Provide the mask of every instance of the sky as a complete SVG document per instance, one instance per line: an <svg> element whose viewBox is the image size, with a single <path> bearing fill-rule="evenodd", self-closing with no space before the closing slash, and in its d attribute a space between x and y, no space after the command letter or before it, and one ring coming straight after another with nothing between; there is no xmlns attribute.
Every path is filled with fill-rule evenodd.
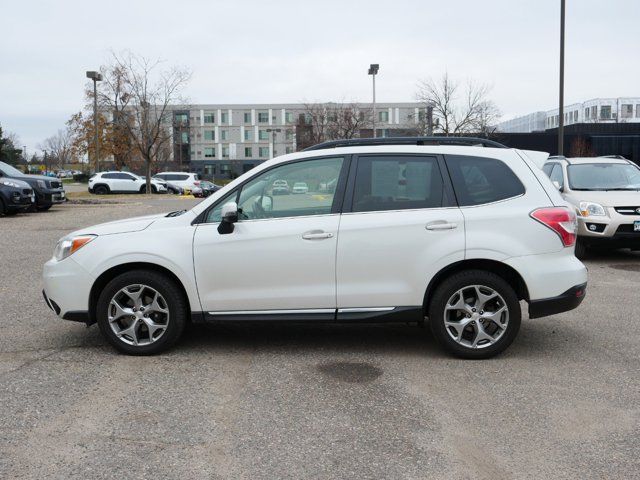
<svg viewBox="0 0 640 480"><path fill-rule="evenodd" d="M371 101L371 78L366 74L370 63L381 64L375 87L378 102L414 102L418 80L448 74L462 81L471 80L492 85L491 97L503 114L503 119L557 107L560 0L341 0L161 0L57 1L5 0L2 7L2 39L0 43L0 122L4 130L16 133L30 156L41 142L61 129L69 116L83 108L83 92L86 85L85 70L95 70L109 61L111 53L127 50L146 57L163 59L166 66L182 66L192 71L192 77L184 92L190 103L270 103L326 101ZM565 104L599 97L640 96L640 0L567 0Z"/></svg>

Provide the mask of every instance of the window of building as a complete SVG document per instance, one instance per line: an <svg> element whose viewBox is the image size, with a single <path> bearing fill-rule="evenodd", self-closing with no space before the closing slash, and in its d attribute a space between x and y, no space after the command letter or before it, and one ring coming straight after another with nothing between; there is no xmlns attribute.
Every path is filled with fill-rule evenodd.
<svg viewBox="0 0 640 480"><path fill-rule="evenodd" d="M214 165L205 165L204 168L204 174L210 177L214 175Z"/></svg>
<svg viewBox="0 0 640 480"><path fill-rule="evenodd" d="M320 184L326 184L337 181L341 171L343 161L343 157L334 157L302 161L279 166L260 174L243 186L238 199L238 209L242 211L239 219L245 220L292 217L315 215L325 215L331 213L335 194L327 192L322 195L281 195L277 193L288 192L293 185L304 183L310 192L317 191Z"/></svg>
<svg viewBox="0 0 640 480"><path fill-rule="evenodd" d="M223 129L223 130L220 131L221 140L227 140L228 136L228 131Z"/></svg>
<svg viewBox="0 0 640 480"><path fill-rule="evenodd" d="M175 113L174 119L176 124L187 124L188 122L188 114L184 113L177 113L176 115Z"/></svg>
<svg viewBox="0 0 640 480"><path fill-rule="evenodd" d="M231 171L231 165L229 164L220 164L219 167L220 172L222 175L226 175L230 173Z"/></svg>
<svg viewBox="0 0 640 480"><path fill-rule="evenodd" d="M213 130L205 130L204 133L204 139L208 141L215 141L215 131Z"/></svg>
<svg viewBox="0 0 640 480"><path fill-rule="evenodd" d="M592 106L591 109L591 113L590 118L594 120L597 119L597 106Z"/></svg>
<svg viewBox="0 0 640 480"><path fill-rule="evenodd" d="M285 112L285 123L290 124L292 124L294 121L294 114L291 112Z"/></svg>
<svg viewBox="0 0 640 480"><path fill-rule="evenodd" d="M442 207L444 191L442 178L436 157L420 156L402 156L386 155L384 156L362 156L358 158L352 208L353 212L379 211L408 209L431 208Z"/></svg>
<svg viewBox="0 0 640 480"><path fill-rule="evenodd" d="M602 105L600 111L600 118L603 119L610 119L611 117L611 106L609 105Z"/></svg>
<svg viewBox="0 0 640 480"><path fill-rule="evenodd" d="M215 156L215 148L211 147L205 147L204 150L204 157L207 158L214 158Z"/></svg>
<svg viewBox="0 0 640 480"><path fill-rule="evenodd" d="M378 112L378 120L381 122L388 122L389 120L389 112L387 111L382 111Z"/></svg>
<svg viewBox="0 0 640 480"><path fill-rule="evenodd" d="M524 194L525 190L523 185L510 168L503 162L496 159L455 155L444 157L450 174L458 201L460 206L466 206L490 203L510 198Z"/></svg>
<svg viewBox="0 0 640 480"><path fill-rule="evenodd" d="M188 144L189 142L189 133L184 131L182 131L181 133L180 131L179 139L181 144Z"/></svg>
<svg viewBox="0 0 640 480"><path fill-rule="evenodd" d="M252 136L252 133L250 129L245 129L244 132L244 140L246 141L250 141Z"/></svg>
<svg viewBox="0 0 640 480"><path fill-rule="evenodd" d="M222 149L222 158L229 158L229 147L227 146L223 146Z"/></svg>
<svg viewBox="0 0 640 480"><path fill-rule="evenodd" d="M246 158L251 158L252 156L252 147L245 147L244 152Z"/></svg>
<svg viewBox="0 0 640 480"><path fill-rule="evenodd" d="M269 132L268 132L265 130L259 130L259 140L268 140L269 138Z"/></svg>
<svg viewBox="0 0 640 480"><path fill-rule="evenodd" d="M209 123L207 124L215 123L215 114L213 113L205 113L204 116L204 123Z"/></svg>
<svg viewBox="0 0 640 480"><path fill-rule="evenodd" d="M589 108L585 108L584 112L584 116L585 120L589 119Z"/></svg>
<svg viewBox="0 0 640 480"><path fill-rule="evenodd" d="M621 118L632 118L633 116L633 105L631 104L622 104L621 107Z"/></svg>
<svg viewBox="0 0 640 480"><path fill-rule="evenodd" d="M578 115L579 113L577 109L575 112L574 110L574 122L577 122L578 120Z"/></svg>
<svg viewBox="0 0 640 480"><path fill-rule="evenodd" d="M221 112L221 123L225 124L228 123L229 115L228 117L228 112Z"/></svg>
<svg viewBox="0 0 640 480"><path fill-rule="evenodd" d="M289 129L286 129L285 132L285 139L289 141L293 139L293 130Z"/></svg>
<svg viewBox="0 0 640 480"><path fill-rule="evenodd" d="M244 112L243 117L244 124L245 123L251 123L251 113L249 112Z"/></svg>
<svg viewBox="0 0 640 480"><path fill-rule="evenodd" d="M285 149L285 153L287 154L294 153L294 148L291 146L286 146Z"/></svg>
<svg viewBox="0 0 640 480"><path fill-rule="evenodd" d="M268 157L269 155L269 148L267 147L259 147L259 157L264 158Z"/></svg>
<svg viewBox="0 0 640 480"><path fill-rule="evenodd" d="M266 123L269 121L269 117L268 112L259 112L258 115L258 122L261 123Z"/></svg>
<svg viewBox="0 0 640 480"><path fill-rule="evenodd" d="M636 104L636 118L640 118L640 104Z"/></svg>

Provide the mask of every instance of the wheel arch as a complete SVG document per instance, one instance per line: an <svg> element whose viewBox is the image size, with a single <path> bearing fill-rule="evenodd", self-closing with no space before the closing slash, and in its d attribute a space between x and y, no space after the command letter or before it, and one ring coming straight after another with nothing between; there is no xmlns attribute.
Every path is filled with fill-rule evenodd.
<svg viewBox="0 0 640 480"><path fill-rule="evenodd" d="M519 300L524 300L529 301L529 293L525 282L521 275L512 267L499 261L486 259L467 259L451 264L439 271L430 281L425 292L423 304L424 306L425 316L429 309L430 303L435 290L445 279L454 274L468 270L484 270L496 274L513 286Z"/></svg>
<svg viewBox="0 0 640 480"><path fill-rule="evenodd" d="M96 323L96 305L101 292L112 279L121 274L129 271L138 269L143 270L151 270L165 275L173 280L180 289L185 301L186 306L191 310L191 305L189 297L183 283L177 275L166 267L156 264L148 262L130 262L114 266L106 270L95 279L90 291L88 309L89 318L88 325ZM187 312L189 317L191 312Z"/></svg>

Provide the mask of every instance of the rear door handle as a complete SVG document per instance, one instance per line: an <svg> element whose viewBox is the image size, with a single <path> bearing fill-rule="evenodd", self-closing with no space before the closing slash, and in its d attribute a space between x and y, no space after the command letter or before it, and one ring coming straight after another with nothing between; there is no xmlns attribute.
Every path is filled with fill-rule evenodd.
<svg viewBox="0 0 640 480"><path fill-rule="evenodd" d="M457 228L457 224L455 223L451 223L444 221L435 221L427 224L425 227L428 230L434 231L443 230L449 230Z"/></svg>
<svg viewBox="0 0 640 480"><path fill-rule="evenodd" d="M306 240L311 240L328 239L333 237L333 233L325 232L321 230L313 230L303 233L302 238Z"/></svg>

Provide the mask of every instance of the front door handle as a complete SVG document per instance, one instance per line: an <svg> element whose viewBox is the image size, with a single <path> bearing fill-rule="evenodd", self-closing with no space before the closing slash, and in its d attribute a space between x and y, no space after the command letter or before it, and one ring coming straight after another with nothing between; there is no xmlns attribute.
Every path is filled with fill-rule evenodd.
<svg viewBox="0 0 640 480"><path fill-rule="evenodd" d="M456 223L452 223L441 220L437 221L434 221L427 224L425 228L428 230L434 231L443 230L449 230L457 228L457 224Z"/></svg>
<svg viewBox="0 0 640 480"><path fill-rule="evenodd" d="M325 232L321 230L312 230L304 233L302 236L303 239L308 240L328 239L333 237L333 233Z"/></svg>

